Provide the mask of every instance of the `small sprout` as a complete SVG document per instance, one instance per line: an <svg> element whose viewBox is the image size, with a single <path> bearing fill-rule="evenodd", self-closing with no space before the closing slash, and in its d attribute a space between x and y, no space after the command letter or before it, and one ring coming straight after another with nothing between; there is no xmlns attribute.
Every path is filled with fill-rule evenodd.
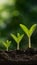
<svg viewBox="0 0 37 65"><path fill-rule="evenodd" d="M25 25L21 24L20 25L20 26L22 29L27 35L29 39L29 48L31 48L31 39L30 41L31 36L36 28L37 24L33 24L29 30Z"/></svg>
<svg viewBox="0 0 37 65"><path fill-rule="evenodd" d="M14 34L11 34L12 38L16 41L17 45L17 50L19 50L19 44L21 41L24 35L25 34L20 35L18 32L16 37Z"/></svg>
<svg viewBox="0 0 37 65"><path fill-rule="evenodd" d="M2 43L6 48L7 52L9 47L10 47L11 41L7 40L6 42L2 42Z"/></svg>

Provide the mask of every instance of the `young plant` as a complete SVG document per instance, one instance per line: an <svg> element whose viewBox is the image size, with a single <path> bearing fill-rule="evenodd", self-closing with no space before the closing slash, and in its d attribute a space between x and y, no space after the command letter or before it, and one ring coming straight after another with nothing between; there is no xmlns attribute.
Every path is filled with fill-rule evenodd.
<svg viewBox="0 0 37 65"><path fill-rule="evenodd" d="M2 44L6 47L6 51L8 51L9 46L10 48L11 42L12 41L7 40L6 42L2 42Z"/></svg>
<svg viewBox="0 0 37 65"><path fill-rule="evenodd" d="M20 35L18 32L16 37L14 34L11 34L12 38L16 41L17 45L17 50L19 50L19 44L22 39L24 35L25 34Z"/></svg>
<svg viewBox="0 0 37 65"><path fill-rule="evenodd" d="M33 24L29 30L25 25L21 24L20 25L20 26L25 33L27 34L29 41L29 48L31 48L31 38L30 40L31 36L36 28L37 24Z"/></svg>

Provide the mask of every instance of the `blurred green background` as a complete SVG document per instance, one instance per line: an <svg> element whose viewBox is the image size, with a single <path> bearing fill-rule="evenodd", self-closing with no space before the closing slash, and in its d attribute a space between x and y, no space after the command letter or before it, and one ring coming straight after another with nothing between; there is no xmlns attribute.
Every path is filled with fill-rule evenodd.
<svg viewBox="0 0 37 65"><path fill-rule="evenodd" d="M0 0L0 49L5 49L1 42L2 41L6 41L7 39L12 41L11 45L9 49L12 49L10 50L15 49L16 49L17 44L16 43L12 38L10 35L10 33L14 33L16 36L18 31L21 35L22 34L24 33L25 34L21 42L20 43L20 49L24 49L28 47L28 38L24 32L22 30L19 25L21 23L25 25L29 28L34 24L36 23L37 25L37 0ZM31 38L32 47L33 47L37 48L37 28L32 35Z"/></svg>

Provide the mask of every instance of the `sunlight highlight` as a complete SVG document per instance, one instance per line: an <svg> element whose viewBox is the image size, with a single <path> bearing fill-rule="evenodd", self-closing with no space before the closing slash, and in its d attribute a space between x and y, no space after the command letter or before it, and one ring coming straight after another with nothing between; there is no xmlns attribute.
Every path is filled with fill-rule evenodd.
<svg viewBox="0 0 37 65"><path fill-rule="evenodd" d="M0 0L0 5L3 5L7 3L7 0Z"/></svg>
<svg viewBox="0 0 37 65"><path fill-rule="evenodd" d="M14 5L15 4L15 0L0 0L0 6L3 5Z"/></svg>
<svg viewBox="0 0 37 65"><path fill-rule="evenodd" d="M6 6L4 5L11 6L13 5L14 7L16 0L0 0L0 10L1 10Z"/></svg>
<svg viewBox="0 0 37 65"><path fill-rule="evenodd" d="M10 18L8 17L10 16L9 12L5 11L4 10L1 14L1 17L4 19Z"/></svg>

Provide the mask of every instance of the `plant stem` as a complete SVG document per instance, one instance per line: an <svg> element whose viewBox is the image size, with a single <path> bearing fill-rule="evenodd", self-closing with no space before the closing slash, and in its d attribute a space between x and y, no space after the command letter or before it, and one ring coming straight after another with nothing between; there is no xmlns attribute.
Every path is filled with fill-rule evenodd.
<svg viewBox="0 0 37 65"><path fill-rule="evenodd" d="M29 36L29 48L31 48L31 40Z"/></svg>
<svg viewBox="0 0 37 65"><path fill-rule="evenodd" d="M7 52L8 50L8 46L6 50Z"/></svg>
<svg viewBox="0 0 37 65"><path fill-rule="evenodd" d="M19 43L17 43L17 50L19 50Z"/></svg>

